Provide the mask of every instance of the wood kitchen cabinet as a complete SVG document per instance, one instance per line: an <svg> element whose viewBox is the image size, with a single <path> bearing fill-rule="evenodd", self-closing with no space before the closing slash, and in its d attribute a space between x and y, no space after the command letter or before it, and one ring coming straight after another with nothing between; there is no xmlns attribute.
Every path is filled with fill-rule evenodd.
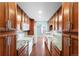
<svg viewBox="0 0 79 59"><path fill-rule="evenodd" d="M16 54L16 36L14 35L9 35L5 36L0 36L0 56L16 56L17 52Z"/></svg>
<svg viewBox="0 0 79 59"><path fill-rule="evenodd" d="M60 50L57 48L55 44L51 42L50 46L50 50L51 56L60 56L61 54Z"/></svg>
<svg viewBox="0 0 79 59"><path fill-rule="evenodd" d="M19 5L17 5L17 30L19 31L23 31L23 25L26 24L27 26L27 23L30 27L30 19L26 13L21 9Z"/></svg>
<svg viewBox="0 0 79 59"><path fill-rule="evenodd" d="M6 28L6 26L5 21L6 23L5 18L5 3L0 3L0 32L5 30Z"/></svg>
<svg viewBox="0 0 79 59"><path fill-rule="evenodd" d="M78 32L78 4L79 3L76 2L72 3L72 13L71 26L71 32Z"/></svg>
<svg viewBox="0 0 79 59"><path fill-rule="evenodd" d="M63 46L62 50L64 50L62 52L64 56L69 56L70 54L70 39L71 39L69 34L63 34L62 43L62 48Z"/></svg>
<svg viewBox="0 0 79 59"><path fill-rule="evenodd" d="M17 21L16 19L17 23L17 30L19 31L23 28L21 27L22 21L22 12L21 8L17 5Z"/></svg>
<svg viewBox="0 0 79 59"><path fill-rule="evenodd" d="M3 56L5 51L4 45L3 41L4 43L4 37L0 37L0 56Z"/></svg>
<svg viewBox="0 0 79 59"><path fill-rule="evenodd" d="M70 50L70 55L73 56L77 56L78 54L78 35L76 35L72 34L71 36L71 40L70 45L71 43Z"/></svg>
<svg viewBox="0 0 79 59"><path fill-rule="evenodd" d="M55 30L62 31L62 6L59 7L59 8L55 13L50 19L48 22L49 28L49 30Z"/></svg>
<svg viewBox="0 0 79 59"><path fill-rule="evenodd" d="M52 16L51 18L48 22L49 30L50 31L54 29L54 18Z"/></svg>
<svg viewBox="0 0 79 59"><path fill-rule="evenodd" d="M50 42L50 51L48 48L48 44L46 39L45 44L45 45L48 50L50 55L53 56L60 56L61 55L61 51L58 49L54 43Z"/></svg>
<svg viewBox="0 0 79 59"><path fill-rule="evenodd" d="M77 33L78 29L78 3L76 2L72 3L68 3L68 1L66 4L66 2L62 4L62 8L63 12L62 10L63 16L63 31L76 31Z"/></svg>
<svg viewBox="0 0 79 59"><path fill-rule="evenodd" d="M22 17L21 19L23 20L21 20L24 24L25 20L25 15L24 11L21 11Z"/></svg>
<svg viewBox="0 0 79 59"><path fill-rule="evenodd" d="M28 35L34 35L34 19L29 19L29 28Z"/></svg>
<svg viewBox="0 0 79 59"><path fill-rule="evenodd" d="M71 7L71 3L67 2L68 3L63 3L62 7L63 11L62 10L63 16L63 31L65 31L69 32L70 28L71 18L72 18L71 13L72 8Z"/></svg>
<svg viewBox="0 0 79 59"><path fill-rule="evenodd" d="M56 20L56 15L52 16L48 22L50 32L51 30L55 30L56 28L55 24L56 24L55 18Z"/></svg>
<svg viewBox="0 0 79 59"><path fill-rule="evenodd" d="M62 33L62 6L61 6L58 11L58 31L61 31Z"/></svg>
<svg viewBox="0 0 79 59"><path fill-rule="evenodd" d="M66 56L77 56L78 54L78 36L73 34L69 35L70 34L63 34L63 38L62 39L63 43L62 48L63 46L62 51L63 55Z"/></svg>
<svg viewBox="0 0 79 59"><path fill-rule="evenodd" d="M24 18L24 22L28 24L29 24L29 18L25 13Z"/></svg>
<svg viewBox="0 0 79 59"><path fill-rule="evenodd" d="M57 14L56 12L54 19L54 30L57 30L57 25L58 17L57 19Z"/></svg>
<svg viewBox="0 0 79 59"><path fill-rule="evenodd" d="M2 3L0 3L0 56L9 56L10 54L12 56L16 55L16 36L11 36L9 37L9 35L13 35L13 33L15 33L15 30L16 30L16 3L12 2L9 3L9 2L4 3L2 2ZM9 41L11 41L9 42ZM10 42L12 42L10 43ZM8 34L9 34L9 35ZM15 34L14 34L15 35ZM8 37L7 36L8 36ZM9 38L8 37L9 37ZM9 43L9 44L8 44Z"/></svg>
<svg viewBox="0 0 79 59"><path fill-rule="evenodd" d="M71 31L71 40L70 45L71 43L70 50L70 55L77 56L78 54L78 4L79 3L75 2L72 4L72 10L73 8L72 12L72 16L71 25L70 33Z"/></svg>
<svg viewBox="0 0 79 59"><path fill-rule="evenodd" d="M16 36L14 35L9 35L11 36L6 36L5 39L5 44L4 42L5 46L5 50L4 55L7 56L16 56Z"/></svg>
<svg viewBox="0 0 79 59"><path fill-rule="evenodd" d="M1 17L0 22L1 20L0 25L0 31L6 31L7 29L12 30L16 29L16 3L0 3L0 19Z"/></svg>
<svg viewBox="0 0 79 59"><path fill-rule="evenodd" d="M10 23L9 26L10 24L12 29L16 29L16 7L17 9L16 3L11 2L6 4L8 4L8 9L6 11L6 15L7 13L6 18L6 20L8 16L8 20L11 21L11 25Z"/></svg>
<svg viewBox="0 0 79 59"><path fill-rule="evenodd" d="M54 24L53 27L54 30L61 31L62 33L62 49L61 53L64 57L64 55L67 56L71 55L75 56L76 55L77 57L78 53L78 3L76 2L66 2L62 3L61 7L57 10L55 14L52 16L48 22L49 24L49 30L52 24ZM53 20L53 22L50 21Z"/></svg>
<svg viewBox="0 0 79 59"><path fill-rule="evenodd" d="M77 57L78 53L78 3L76 2L72 3L63 3L62 7L63 5L63 27L62 25L63 29L63 37L62 35L63 39L62 44L63 46L62 47L63 51L62 49L63 53L63 55L67 55L74 56L76 55ZM69 38L67 42L66 40L67 36L66 38L64 35L66 32L66 35L69 35L70 39ZM65 51L66 49L66 53Z"/></svg>

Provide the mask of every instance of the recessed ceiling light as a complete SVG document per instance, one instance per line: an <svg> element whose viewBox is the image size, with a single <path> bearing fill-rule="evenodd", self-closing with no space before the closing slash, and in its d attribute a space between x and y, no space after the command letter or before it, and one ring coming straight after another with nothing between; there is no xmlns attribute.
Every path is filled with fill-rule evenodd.
<svg viewBox="0 0 79 59"><path fill-rule="evenodd" d="M41 14L42 14L42 10L39 10L38 13Z"/></svg>

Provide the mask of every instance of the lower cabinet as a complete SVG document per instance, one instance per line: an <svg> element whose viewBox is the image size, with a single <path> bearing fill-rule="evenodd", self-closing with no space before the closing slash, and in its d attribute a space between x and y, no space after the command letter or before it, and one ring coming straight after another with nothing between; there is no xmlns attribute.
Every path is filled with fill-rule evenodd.
<svg viewBox="0 0 79 59"><path fill-rule="evenodd" d="M51 46L51 55L54 56L60 56L60 51L53 43Z"/></svg>
<svg viewBox="0 0 79 59"><path fill-rule="evenodd" d="M18 51L18 56L28 56L28 46L27 46L20 48Z"/></svg>
<svg viewBox="0 0 79 59"><path fill-rule="evenodd" d="M71 42L70 51L70 55L73 56L78 56L78 35L76 35L72 34L71 36L71 40L70 44Z"/></svg>
<svg viewBox="0 0 79 59"><path fill-rule="evenodd" d="M61 55L61 51L56 47L56 45L51 42L50 47L50 51L48 48L48 45L46 41L45 44L46 45L48 50L49 50L50 55L53 56L60 56Z"/></svg>
<svg viewBox="0 0 79 59"><path fill-rule="evenodd" d="M62 55L65 56L77 56L78 54L78 34L73 33L75 34L70 33L72 34L68 35L70 34L63 34L63 39L62 44L63 42L62 47Z"/></svg>
<svg viewBox="0 0 79 59"><path fill-rule="evenodd" d="M4 47L4 42L3 44L4 40L4 37L0 37L0 56L4 56L4 50L5 52Z"/></svg>
<svg viewBox="0 0 79 59"><path fill-rule="evenodd" d="M15 35L11 35L9 36L1 36L0 39L0 56L16 56L16 36Z"/></svg>
<svg viewBox="0 0 79 59"><path fill-rule="evenodd" d="M9 36L5 37L5 44L4 42L5 46L5 52L4 52L6 56L16 56L16 36L14 35Z"/></svg>
<svg viewBox="0 0 79 59"><path fill-rule="evenodd" d="M63 48L62 49L62 55L65 56L69 56L69 52L70 44L70 38L69 34L63 34L62 43Z"/></svg>

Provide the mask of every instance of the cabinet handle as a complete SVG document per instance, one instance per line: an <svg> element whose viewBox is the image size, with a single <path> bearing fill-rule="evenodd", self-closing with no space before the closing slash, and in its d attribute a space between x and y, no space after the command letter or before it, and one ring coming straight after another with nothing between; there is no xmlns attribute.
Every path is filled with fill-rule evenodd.
<svg viewBox="0 0 79 59"><path fill-rule="evenodd" d="M8 37L8 39L7 43L9 47L9 53L8 51L10 57L10 49L11 41L11 37Z"/></svg>
<svg viewBox="0 0 79 59"><path fill-rule="evenodd" d="M11 22L11 20L8 20L6 23L6 29L10 30L12 25Z"/></svg>
<svg viewBox="0 0 79 59"><path fill-rule="evenodd" d="M67 47L70 46L70 38L66 38L66 45Z"/></svg>
<svg viewBox="0 0 79 59"><path fill-rule="evenodd" d="M70 38L68 38L67 41L68 46L70 46Z"/></svg>

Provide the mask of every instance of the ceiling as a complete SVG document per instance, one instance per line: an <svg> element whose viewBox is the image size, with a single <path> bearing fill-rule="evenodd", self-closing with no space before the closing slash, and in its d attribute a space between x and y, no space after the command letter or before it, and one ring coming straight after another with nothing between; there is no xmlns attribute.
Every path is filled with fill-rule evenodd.
<svg viewBox="0 0 79 59"><path fill-rule="evenodd" d="M56 11L61 5L63 3L59 2L17 2L18 5L23 9L25 13L27 13L28 16L34 19L36 20L34 21L48 21L50 18Z"/></svg>

